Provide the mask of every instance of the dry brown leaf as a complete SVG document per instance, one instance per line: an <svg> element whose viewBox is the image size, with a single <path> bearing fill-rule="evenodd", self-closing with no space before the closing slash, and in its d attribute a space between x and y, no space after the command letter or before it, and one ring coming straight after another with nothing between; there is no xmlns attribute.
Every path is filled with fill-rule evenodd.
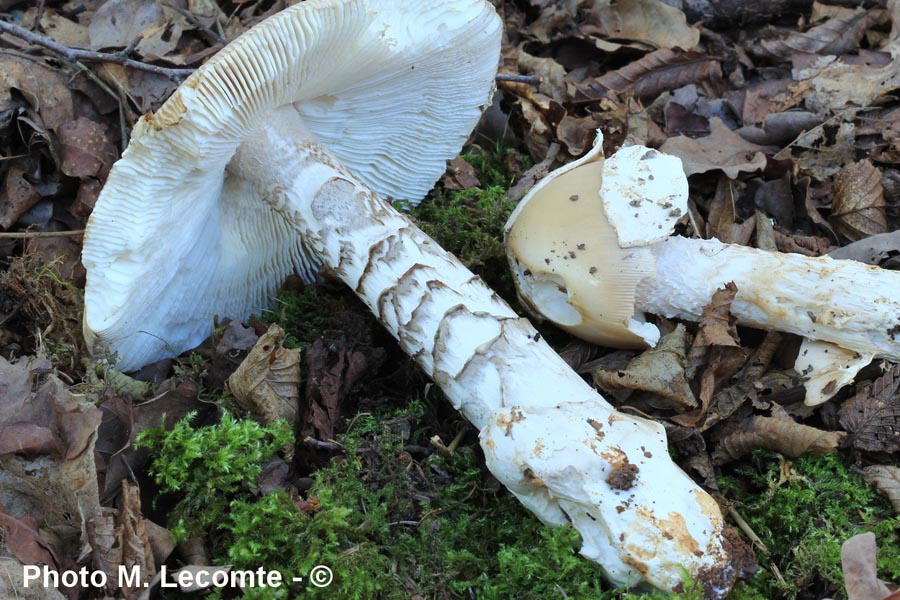
<svg viewBox="0 0 900 600"><path fill-rule="evenodd" d="M0 598L8 598L18 600L68 600L57 588L44 588L41 581L29 581L29 585L26 589L24 578L25 566L21 561L9 556L5 556L0 547Z"/></svg>
<svg viewBox="0 0 900 600"><path fill-rule="evenodd" d="M715 292L709 304L703 307L699 329L692 346L690 354L691 363L696 366L704 363L707 350L712 346L725 347L741 347L737 337L736 318L730 314L730 308L738 290L733 282L728 282L725 287Z"/></svg>
<svg viewBox="0 0 900 600"><path fill-rule="evenodd" d="M769 332L763 341L734 378L735 383L719 390L713 396L702 422L698 422L693 426L700 431L705 431L717 423L731 416L747 402L754 402L761 393L786 389L797 385L797 381L780 370L768 370L774 356L781 343L782 335L776 332Z"/></svg>
<svg viewBox="0 0 900 600"><path fill-rule="evenodd" d="M619 0L615 3L594 1L590 14L590 24L581 26L581 31L609 40L619 41L624 40L640 42L654 48L678 48L689 50L698 44L700 35L699 28L689 26L683 12L658 0Z"/></svg>
<svg viewBox="0 0 900 600"><path fill-rule="evenodd" d="M748 219L738 225L735 207L735 181L723 175L719 177L715 194L709 208L709 212L706 225L706 236L715 238L725 243L732 244L747 245L755 227L755 219Z"/></svg>
<svg viewBox="0 0 900 600"><path fill-rule="evenodd" d="M285 418L291 425L295 424L299 407L299 386L301 373L299 349L287 349L282 347L284 332L277 324L273 324L265 334L261 336L237 370L228 378L227 385L239 405L256 416L266 425Z"/></svg>
<svg viewBox="0 0 900 600"><path fill-rule="evenodd" d="M849 600L885 600L892 594L892 590L883 582L877 578L877 548L875 535L871 531L848 538L841 546L841 560L845 586Z"/></svg>
<svg viewBox="0 0 900 600"><path fill-rule="evenodd" d="M828 254L833 258L854 260L868 264L877 265L891 256L900 255L900 230L873 235L872 236L833 250Z"/></svg>
<svg viewBox="0 0 900 600"><path fill-rule="evenodd" d="M239 320L230 320L221 337L216 344L216 354L229 355L242 352L249 350L255 345L259 338L254 329L243 325Z"/></svg>
<svg viewBox="0 0 900 600"><path fill-rule="evenodd" d="M92 16L88 29L90 41L90 48L94 50L124 48L165 22L165 14L162 4L156 0L106 0Z"/></svg>
<svg viewBox="0 0 900 600"><path fill-rule="evenodd" d="M44 32L55 41L64 45L77 48L85 48L89 46L89 36L87 27L62 16L46 6L42 13L40 25ZM26 10L23 22L32 23L38 12L37 6Z"/></svg>
<svg viewBox="0 0 900 600"><path fill-rule="evenodd" d="M858 50L860 42L869 25L868 10L860 8L833 17L805 32L793 32L783 38L773 39L761 39L750 48L755 55L773 59L787 60L799 53L841 56Z"/></svg>
<svg viewBox="0 0 900 600"><path fill-rule="evenodd" d="M11 89L15 89L23 95L38 118L31 120L40 121L47 129L54 130L74 118L74 106L72 94L69 90L66 78L58 71L46 65L38 58L21 56L3 52L0 56L0 114L11 107L12 100Z"/></svg>
<svg viewBox="0 0 900 600"><path fill-rule="evenodd" d="M839 415L841 425L851 433L850 440L852 446L861 450L880 452L893 452L900 451L900 366L896 365L862 391L846 401L841 407Z"/></svg>
<svg viewBox="0 0 900 600"><path fill-rule="evenodd" d="M845 165L836 175L834 181L834 198L831 217L838 232L853 241L887 231L887 222L884 193L881 181L882 172L867 159Z"/></svg>
<svg viewBox="0 0 900 600"><path fill-rule="evenodd" d="M117 519L117 536L120 540L121 558L118 564L125 568L127 572L131 573L133 568L137 568L140 575L140 581L136 582L136 586L122 588L125 598L131 600L137 598L156 573L156 568L153 551L145 528L141 508L140 491L137 485L124 481L122 487L122 502ZM111 580L122 582L118 577Z"/></svg>
<svg viewBox="0 0 900 600"><path fill-rule="evenodd" d="M662 49L651 53L617 70L609 72L598 78L587 80L578 85L579 93L575 100L594 100L607 96L607 89L623 95L631 94L637 97L655 97L663 92L677 89L689 84L719 86L722 79L722 71L719 61L705 54L689 51Z"/></svg>
<svg viewBox="0 0 900 600"><path fill-rule="evenodd" d="M556 135L558 140L563 143L568 153L573 156L580 156L587 149L591 147L596 137L596 132L597 124L592 116L582 117L575 117L566 115L556 127Z"/></svg>
<svg viewBox="0 0 900 600"><path fill-rule="evenodd" d="M538 86L538 91L558 102L562 103L566 101L568 97L566 78L566 69L552 58L532 56L519 47L517 51L518 59L518 67L521 73L533 75L540 77L540 82Z"/></svg>
<svg viewBox="0 0 900 600"><path fill-rule="evenodd" d="M609 370L605 369L597 369L592 372L593 381L596 386L606 390L620 390L625 389L646 391L657 397L649 401L656 408L676 410L680 412L698 406L685 375L687 336L684 325L679 324L674 331L662 337L656 347L646 350L632 359L624 369Z"/></svg>
<svg viewBox="0 0 900 600"><path fill-rule="evenodd" d="M880 97L900 88L900 61L894 60L885 66L876 68L863 64L850 64L841 61L837 61L816 72L809 80L811 92L806 99L807 105L811 110L822 113L835 112L850 106L865 107L874 105Z"/></svg>
<svg viewBox="0 0 900 600"><path fill-rule="evenodd" d="M715 464L721 465L746 455L756 449L765 449L777 452L793 458L812 452L829 453L836 452L839 445L846 436L846 432L830 432L797 423L788 418L780 418L756 416L743 423L742 429L722 438L712 455Z"/></svg>
<svg viewBox="0 0 900 600"><path fill-rule="evenodd" d="M883 465L873 465L863 469L862 473L867 482L873 485L885 496L886 496L897 513L900 514L900 467Z"/></svg>
<svg viewBox="0 0 900 600"><path fill-rule="evenodd" d="M697 139L680 136L670 138L660 147L660 151L681 158L686 176L721 169L729 178L736 179L741 172L754 172L765 168L767 161L765 153L768 149L748 142L733 132L718 117L710 120L711 132L709 136Z"/></svg>
<svg viewBox="0 0 900 600"><path fill-rule="evenodd" d="M459 156L451 160L444 175L441 180L442 185L449 190L455 191L480 187L481 184L476 174L474 167L461 157Z"/></svg>
<svg viewBox="0 0 900 600"><path fill-rule="evenodd" d="M704 367L700 377L699 408L691 412L673 417L674 422L687 427L694 427L705 417L714 393L722 383L736 373L747 362L748 352L741 347L737 337L736 320L730 313L730 308L738 289L731 281L724 288L716 291L709 304L703 308L700 327L688 354L688 364L693 367Z"/></svg>
<svg viewBox="0 0 900 600"><path fill-rule="evenodd" d="M118 157L118 150L109 138L109 134L105 126L82 117L62 125L57 132L61 150L61 158L60 171L69 176L83 178L97 178L103 181L108 173L113 163Z"/></svg>
<svg viewBox="0 0 900 600"><path fill-rule="evenodd" d="M307 376L306 399L300 425L301 439L311 436L326 440L334 437L335 425L341 413L342 404L351 390L368 368L368 361L364 353L350 349L339 343L327 345L321 340L317 340L306 352Z"/></svg>

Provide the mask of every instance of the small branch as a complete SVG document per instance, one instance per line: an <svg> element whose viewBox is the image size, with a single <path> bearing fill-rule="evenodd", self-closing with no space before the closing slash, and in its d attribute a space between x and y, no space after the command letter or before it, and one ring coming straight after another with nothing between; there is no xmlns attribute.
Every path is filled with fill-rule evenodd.
<svg viewBox="0 0 900 600"><path fill-rule="evenodd" d="M0 232L0 239L40 239L47 238L68 237L72 236L83 235L85 231L83 228L79 230L43 232Z"/></svg>
<svg viewBox="0 0 900 600"><path fill-rule="evenodd" d="M520 75L504 73L501 73L496 76L496 80L502 82L521 83L533 85L538 85L542 82L540 76L526 75Z"/></svg>
<svg viewBox="0 0 900 600"><path fill-rule="evenodd" d="M160 75L176 81L182 80L191 74L194 70L161 67L131 59L121 53L112 53L98 52L72 48L61 44L47 37L39 35L28 30L4 21L0 21L0 33L6 33L23 40L31 44L43 47L62 57L71 61L95 62L118 64L130 68Z"/></svg>

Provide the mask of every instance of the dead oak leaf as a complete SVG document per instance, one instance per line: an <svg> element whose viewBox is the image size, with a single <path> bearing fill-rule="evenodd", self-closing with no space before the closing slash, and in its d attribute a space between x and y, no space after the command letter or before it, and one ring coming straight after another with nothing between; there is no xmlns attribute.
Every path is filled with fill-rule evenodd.
<svg viewBox="0 0 900 600"><path fill-rule="evenodd" d="M6 53L1 53L0 58L0 114L11 107L13 100L11 89L19 91L25 98L32 110L47 129L55 130L64 123L74 118L74 102L65 77L59 71L48 66L39 59Z"/></svg>
<svg viewBox="0 0 900 600"><path fill-rule="evenodd" d="M754 172L765 168L767 161L766 156L767 148L748 142L732 131L716 116L710 119L710 135L702 138L694 139L683 136L671 137L660 147L660 151L680 158L686 175L691 175L721 169L730 179L736 179L741 172Z"/></svg>
<svg viewBox="0 0 900 600"><path fill-rule="evenodd" d="M845 402L839 412L840 424L852 433L850 441L855 448L868 451L893 452L900 450L900 366L894 366L870 386Z"/></svg>

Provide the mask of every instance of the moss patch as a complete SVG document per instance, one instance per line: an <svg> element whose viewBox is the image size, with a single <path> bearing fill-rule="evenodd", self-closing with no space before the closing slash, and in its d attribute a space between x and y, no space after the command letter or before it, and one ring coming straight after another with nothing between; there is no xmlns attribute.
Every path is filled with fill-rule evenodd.
<svg viewBox="0 0 900 600"><path fill-rule="evenodd" d="M871 531L875 533L879 548L879 577L892 581L900 580L900 520L888 503L843 464L840 455L808 455L789 463L780 463L777 455L760 451L754 455L756 468L744 464L719 481L726 496L737 499L735 506L770 551L769 557L759 551L760 570L753 579L739 584L730 597L742 600L761 598L840 597L843 592L840 552L841 542L856 534ZM774 569L782 574L784 582L779 582Z"/></svg>

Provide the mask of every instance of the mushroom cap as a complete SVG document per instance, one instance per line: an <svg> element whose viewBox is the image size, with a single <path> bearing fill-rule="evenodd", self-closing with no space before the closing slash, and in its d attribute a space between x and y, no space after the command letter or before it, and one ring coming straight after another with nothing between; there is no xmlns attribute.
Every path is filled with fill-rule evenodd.
<svg viewBox="0 0 900 600"><path fill-rule="evenodd" d="M112 170L88 224L82 257L88 273L84 327L89 344L116 353L119 367L126 371L194 347L210 334L213 318L243 318L270 305L278 285L294 271L311 281L319 263L293 229L262 198L258 190L225 169L243 141L268 122L273 110L293 105L308 130L297 134L325 145L357 179L383 197L419 202L445 170L446 161L459 152L492 94L499 55L501 23L492 6L483 0L437 2L388 0L307 0L270 17L235 40L190 76L155 114L144 115L134 128L130 144Z"/></svg>
<svg viewBox="0 0 900 600"><path fill-rule="evenodd" d="M688 186L679 160L642 146L624 147L605 161L602 154L602 136L599 132L594 148L582 158L550 173L522 200L507 222L505 240L507 253L520 299L530 310L572 334L593 343L624 348L654 346L659 338L659 330L635 310L635 292L642 279L655 276L656 264L649 244L667 238L687 208Z"/></svg>

